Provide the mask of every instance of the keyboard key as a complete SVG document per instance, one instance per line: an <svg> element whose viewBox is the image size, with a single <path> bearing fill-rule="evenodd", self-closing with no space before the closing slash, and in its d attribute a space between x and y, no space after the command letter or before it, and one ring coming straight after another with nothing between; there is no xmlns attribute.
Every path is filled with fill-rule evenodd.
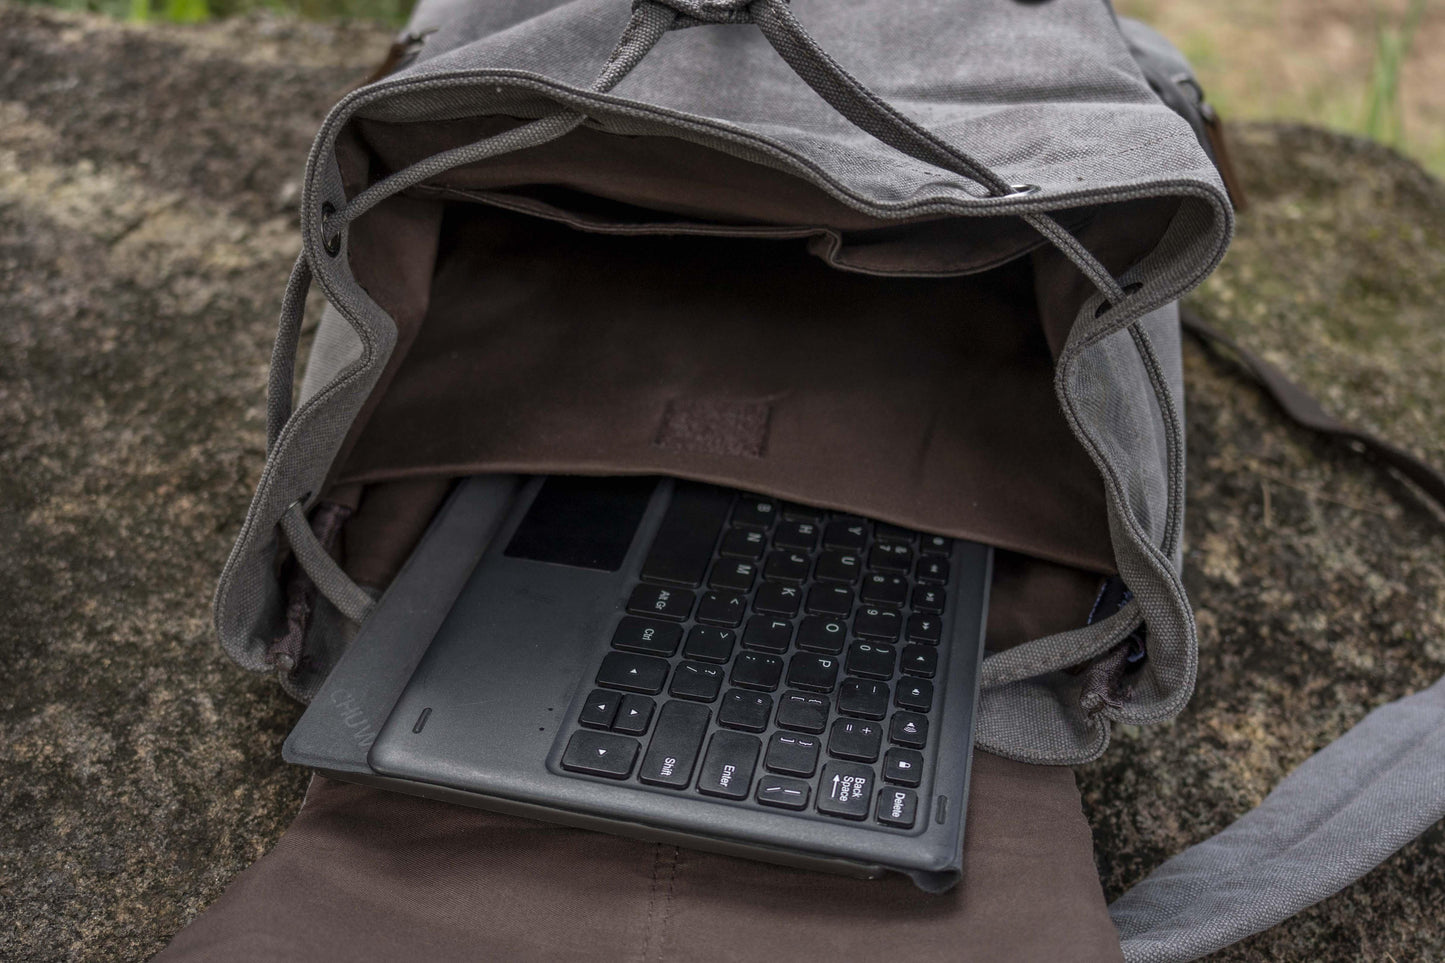
<svg viewBox="0 0 1445 963"><path fill-rule="evenodd" d="M744 799L748 796L762 743L755 737L734 732L718 731L711 737L700 771L697 788L702 794L733 799Z"/></svg>
<svg viewBox="0 0 1445 963"><path fill-rule="evenodd" d="M781 507L781 512L784 518L822 523L828 513L823 509L807 506L792 502L784 502Z"/></svg>
<svg viewBox="0 0 1445 963"><path fill-rule="evenodd" d="M771 715L773 704L772 696L735 689L730 689L724 695L718 714L719 725L730 728L762 733L766 729Z"/></svg>
<svg viewBox="0 0 1445 963"><path fill-rule="evenodd" d="M763 555L767 540L765 532L754 529L732 528L724 536L718 553L723 556L756 560Z"/></svg>
<svg viewBox="0 0 1445 963"><path fill-rule="evenodd" d="M926 717L915 713L899 711L895 713L890 721L889 736L891 742L916 749L926 746L928 730L928 721Z"/></svg>
<svg viewBox="0 0 1445 963"><path fill-rule="evenodd" d="M901 671L908 674L931 679L936 673L938 657L938 651L935 646L915 645L904 646L901 662Z"/></svg>
<svg viewBox="0 0 1445 963"><path fill-rule="evenodd" d="M907 573L912 566L913 557L911 549L908 545L900 543L877 543L868 553L868 569Z"/></svg>
<svg viewBox="0 0 1445 963"><path fill-rule="evenodd" d="M817 734L824 731L829 713L829 701L826 697L789 690L781 696L777 717L777 725L782 728Z"/></svg>
<svg viewBox="0 0 1445 963"><path fill-rule="evenodd" d="M904 678L898 681L894 701L897 707L926 713L931 710L933 697L933 684L926 680Z"/></svg>
<svg viewBox="0 0 1445 963"><path fill-rule="evenodd" d="M835 519L826 526L824 536L825 548L859 552L866 548L868 541L868 528L865 520L852 516Z"/></svg>
<svg viewBox="0 0 1445 963"><path fill-rule="evenodd" d="M907 544L911 544L916 534L913 530L892 524L879 522L874 525L875 536L879 541L900 542Z"/></svg>
<svg viewBox="0 0 1445 963"><path fill-rule="evenodd" d="M731 631L713 627L699 625L692 628L689 632L682 653L687 658L709 663L725 664L731 656L736 635Z"/></svg>
<svg viewBox="0 0 1445 963"><path fill-rule="evenodd" d="M685 588L695 587L699 585L710 561L718 534L727 515L732 496L726 489L680 481L675 484L669 504L639 576L644 580Z"/></svg>
<svg viewBox="0 0 1445 963"><path fill-rule="evenodd" d="M902 576L877 573L872 573L864 578L859 595L861 601L867 604L900 607L907 601L909 589L908 580Z"/></svg>
<svg viewBox="0 0 1445 963"><path fill-rule="evenodd" d="M714 565L708 580L709 587L713 589L744 593L750 590L757 572L757 565L751 561L735 559L720 559Z"/></svg>
<svg viewBox="0 0 1445 963"><path fill-rule="evenodd" d="M798 648L830 654L840 654L843 650L846 638L846 623L840 619L830 619L819 616L808 616L799 623L797 635Z"/></svg>
<svg viewBox="0 0 1445 963"><path fill-rule="evenodd" d="M944 589L936 586L920 586L915 588L912 597L912 607L918 612L940 613L944 611L946 600L946 593Z"/></svg>
<svg viewBox="0 0 1445 963"><path fill-rule="evenodd" d="M669 657L674 654L682 635L682 627L676 624L629 616L621 620L614 634L612 646L617 649L664 657Z"/></svg>
<svg viewBox="0 0 1445 963"><path fill-rule="evenodd" d="M824 766L819 781L819 795L816 806L819 812L854 820L864 820L868 816L873 794L875 778L870 767L848 763L830 762Z"/></svg>
<svg viewBox="0 0 1445 963"><path fill-rule="evenodd" d="M811 788L810 784L796 779L765 775L758 783L756 798L759 803L764 805L791 810L801 810L807 807Z"/></svg>
<svg viewBox="0 0 1445 963"><path fill-rule="evenodd" d="M926 554L937 554L947 556L952 552L952 539L938 535L921 535L920 551Z"/></svg>
<svg viewBox="0 0 1445 963"><path fill-rule="evenodd" d="M797 654L792 657L789 663L787 675L788 685L793 688L823 692L830 692L836 683L840 661L835 657L810 654Z"/></svg>
<svg viewBox="0 0 1445 963"><path fill-rule="evenodd" d="M791 618L797 614L802 593L800 586L775 582L765 582L758 588L753 601L754 612L782 615Z"/></svg>
<svg viewBox="0 0 1445 963"><path fill-rule="evenodd" d="M896 651L893 646L874 643L855 643L849 647L847 658L847 670L849 674L880 679L891 679L894 673L896 658Z"/></svg>
<svg viewBox="0 0 1445 963"><path fill-rule="evenodd" d="M625 779L631 771L639 746L636 740L617 735L586 730L579 730L571 737L561 760L562 767L570 771L616 779Z"/></svg>
<svg viewBox="0 0 1445 963"><path fill-rule="evenodd" d="M942 620L940 616L924 613L915 613L908 618L906 628L906 637L908 641L932 645L936 645L940 642L941 636Z"/></svg>
<svg viewBox="0 0 1445 963"><path fill-rule="evenodd" d="M709 591L704 593L698 604L696 619L700 622L726 627L735 627L741 624L746 611L746 599L743 595L727 592Z"/></svg>
<svg viewBox="0 0 1445 963"><path fill-rule="evenodd" d="M721 689L725 671L717 666L687 661L683 661L676 667L668 693L674 697L703 702L715 701Z"/></svg>
<svg viewBox="0 0 1445 963"><path fill-rule="evenodd" d="M600 689L593 689L579 717L579 723L586 727L605 730L611 728L622 698L619 694Z"/></svg>
<svg viewBox="0 0 1445 963"><path fill-rule="evenodd" d="M768 772L804 777L810 777L815 774L821 741L816 736L785 733L776 733L770 738L764 764Z"/></svg>
<svg viewBox="0 0 1445 963"><path fill-rule="evenodd" d="M948 581L950 573L950 564L948 559L938 556L923 556L918 561L915 571L915 577L919 582L944 584Z"/></svg>
<svg viewBox="0 0 1445 963"><path fill-rule="evenodd" d="M775 656L745 652L738 655L733 664L731 675L731 683L737 686L765 691L773 691L777 689L782 675L783 661Z"/></svg>
<svg viewBox="0 0 1445 963"><path fill-rule="evenodd" d="M917 807L917 795L909 789L884 788L879 794L877 817L878 823L910 830L915 824Z"/></svg>
<svg viewBox="0 0 1445 963"><path fill-rule="evenodd" d="M710 717L709 709L699 704L680 701L668 701L659 711L654 733L639 769L638 778L644 783L678 789L684 788L690 783L693 770Z"/></svg>
<svg viewBox="0 0 1445 963"><path fill-rule="evenodd" d="M781 653L787 651L792 638L792 622L767 616L753 616L748 621L742 637L743 648L755 649L768 652Z"/></svg>
<svg viewBox="0 0 1445 963"><path fill-rule="evenodd" d="M642 735L646 733L655 708L655 701L643 695L629 694L623 697L613 728L614 731L630 735Z"/></svg>
<svg viewBox="0 0 1445 963"><path fill-rule="evenodd" d="M744 495L740 497L732 513L732 523L738 526L766 530L771 527L777 516L777 507L773 500Z"/></svg>
<svg viewBox="0 0 1445 963"><path fill-rule="evenodd" d="M881 723L864 720L841 719L834 722L830 728L828 742L828 751L831 756L869 762L877 761L883 734Z"/></svg>
<svg viewBox="0 0 1445 963"><path fill-rule="evenodd" d="M809 588L807 596L806 609L809 614L818 615L828 615L846 618L852 610L853 602L853 592L850 588L840 585L816 584Z"/></svg>
<svg viewBox="0 0 1445 963"><path fill-rule="evenodd" d="M888 685L879 682L849 678L844 680L838 691L838 708L840 713L867 719L880 720L887 714L890 692Z"/></svg>
<svg viewBox="0 0 1445 963"><path fill-rule="evenodd" d="M773 534L773 543L776 548L795 549L810 553L816 548L818 537L818 525L809 521L784 521L777 525Z"/></svg>
<svg viewBox="0 0 1445 963"><path fill-rule="evenodd" d="M604 687L646 694L654 694L661 691L666 680L670 667L669 663L660 659L630 654L611 652L604 657L596 678L596 684Z"/></svg>
<svg viewBox="0 0 1445 963"><path fill-rule="evenodd" d="M916 788L920 783L924 760L922 754L914 750L894 747L885 752L883 763L883 778L887 781Z"/></svg>
<svg viewBox="0 0 1445 963"><path fill-rule="evenodd" d="M693 592L682 589L670 588L641 584L633 590L626 606L627 611L635 615L648 616L658 616L669 619L680 620L686 619L690 612L695 596Z"/></svg>
<svg viewBox="0 0 1445 963"><path fill-rule="evenodd" d="M856 582L862 571L862 558L857 553L833 550L827 550L819 555L815 570L815 578L819 580L843 582L849 584Z"/></svg>
<svg viewBox="0 0 1445 963"><path fill-rule="evenodd" d="M764 568L764 578L775 581L801 583L807 579L811 561L809 555L794 551L774 551L768 555Z"/></svg>
<svg viewBox="0 0 1445 963"><path fill-rule="evenodd" d="M887 642L895 641L898 637L902 618L896 610L873 607L864 607L859 609L854 618L853 632L860 637Z"/></svg>

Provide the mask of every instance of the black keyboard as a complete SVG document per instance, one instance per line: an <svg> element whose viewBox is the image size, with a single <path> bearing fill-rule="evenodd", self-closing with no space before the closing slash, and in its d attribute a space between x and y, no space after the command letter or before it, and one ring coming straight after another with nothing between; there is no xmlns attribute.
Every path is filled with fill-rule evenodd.
<svg viewBox="0 0 1445 963"><path fill-rule="evenodd" d="M679 482L636 583L627 595L560 763L563 769L580 776L821 819L858 821L884 831L901 832L926 824L932 765L930 726L943 700L934 680L946 678L948 603L953 549L951 540L861 518Z"/></svg>

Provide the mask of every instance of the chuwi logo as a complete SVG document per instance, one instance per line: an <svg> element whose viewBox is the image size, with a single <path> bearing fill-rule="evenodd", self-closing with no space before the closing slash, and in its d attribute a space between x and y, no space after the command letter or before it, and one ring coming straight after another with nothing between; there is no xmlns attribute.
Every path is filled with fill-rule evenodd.
<svg viewBox="0 0 1445 963"><path fill-rule="evenodd" d="M330 700L344 725L352 730L351 735L358 745L365 749L369 749L377 736L377 732L371 725L352 693L344 689L340 689L331 693Z"/></svg>

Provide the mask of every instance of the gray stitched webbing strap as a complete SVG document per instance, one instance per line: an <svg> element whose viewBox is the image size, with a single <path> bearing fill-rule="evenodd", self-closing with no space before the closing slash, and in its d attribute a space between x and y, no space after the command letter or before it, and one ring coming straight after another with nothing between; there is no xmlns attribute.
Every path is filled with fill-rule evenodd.
<svg viewBox="0 0 1445 963"><path fill-rule="evenodd" d="M298 257L289 278L283 298L276 340L273 349L267 391L267 452L274 450L281 431L291 414L296 354L307 295L312 279L311 269L304 253Z"/></svg>
<svg viewBox="0 0 1445 963"><path fill-rule="evenodd" d="M290 544L297 562L311 579L319 592L350 620L362 622L374 605L373 599L349 577L326 551L317 538L307 518L302 503L298 500L289 507L280 520L280 524Z"/></svg>
<svg viewBox="0 0 1445 963"><path fill-rule="evenodd" d="M1180 963L1198 958L1272 926L1351 884L1445 816L1445 682L1444 678L1426 690L1378 708L1347 733L1304 762L1271 792L1262 804L1217 835L1168 860L1109 907L1128 963Z"/></svg>

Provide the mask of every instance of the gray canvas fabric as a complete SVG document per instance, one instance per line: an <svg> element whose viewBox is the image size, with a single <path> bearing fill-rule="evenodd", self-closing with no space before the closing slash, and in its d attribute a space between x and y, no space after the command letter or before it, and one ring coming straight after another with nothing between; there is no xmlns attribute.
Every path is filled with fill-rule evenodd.
<svg viewBox="0 0 1445 963"><path fill-rule="evenodd" d="M1070 638L1041 647L1033 678L1018 655L983 700L982 746L1015 759L1080 762L1104 750L1110 720L1153 721L1173 716L1193 689L1194 627L1177 573L1182 446L1178 423L1177 324L1170 305L1214 268L1227 243L1232 221L1223 187L1190 128L1149 90L1108 6L1095 0L1059 0L1043 5L932 1L900 7L878 0L845 5L799 0L790 9L828 56L937 144L939 162L903 153L853 124L806 85L756 26L711 23L665 34L607 94L589 89L617 47L631 13L621 0L544 1L479 4L421 3L409 30L427 36L418 58L394 76L350 94L327 118L309 162L303 197L304 262L353 334L345 339L330 329L318 362L299 409L273 404L273 446L255 500L217 592L217 627L228 652L247 668L265 669L266 630L277 602L273 571L276 526L291 503L315 495L395 342L396 326L352 272L344 223L362 208L349 209L335 144L353 118L415 123L494 114L530 120L582 113L588 126L620 135L680 138L790 174L881 222L931 215L1024 217L1046 234L1060 234L1043 215L1147 197L1172 198L1179 205L1159 244L1117 280L1089 270L1089 233L1051 238L1064 250L1037 256L1040 278L1085 288L1056 371L1060 405L1105 480L1115 555L1150 629L1150 664L1127 704L1085 717L1071 679L1054 678L1056 668L1107 648L1100 628L1080 635L1080 654L1069 660ZM278 384L290 385L289 338L281 338L277 354ZM990 197L998 183L1029 188ZM820 83L853 89L826 70ZM1132 614L1109 624L1122 638ZM434 158L421 176L456 158Z"/></svg>
<svg viewBox="0 0 1445 963"><path fill-rule="evenodd" d="M1345 735L1307 760L1271 792L1262 804L1222 832L1172 858L1109 907L1129 963L1174 963L1197 959L1277 923L1352 883L1445 816L1445 679L1426 690L1378 708Z"/></svg>

